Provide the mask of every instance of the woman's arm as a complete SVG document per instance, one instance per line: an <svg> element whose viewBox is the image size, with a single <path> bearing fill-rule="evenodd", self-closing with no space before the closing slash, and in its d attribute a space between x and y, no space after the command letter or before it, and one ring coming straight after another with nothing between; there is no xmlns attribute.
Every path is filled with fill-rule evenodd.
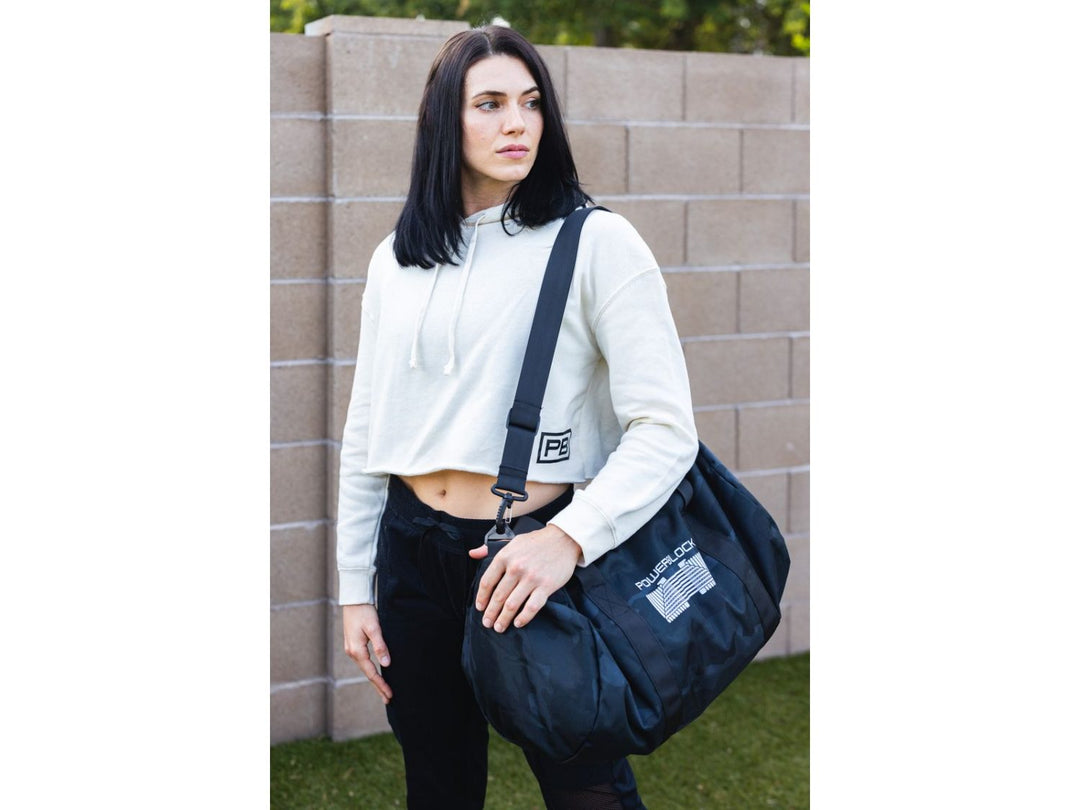
<svg viewBox="0 0 1080 810"><path fill-rule="evenodd" d="M388 480L386 475L369 475L364 472L367 461L371 390L377 329L371 269L361 309L360 337L350 401L342 438L339 480L337 535L337 561L339 572L339 603L342 607L344 646L346 653L355 660L386 704L392 697L392 692L375 665L376 660L383 666L389 666L390 654L383 639L374 601L374 587L378 529L386 499Z"/></svg>
<svg viewBox="0 0 1080 810"><path fill-rule="evenodd" d="M693 463L698 445L685 360L671 313L663 278L646 244L625 219L599 211L586 223L578 268L589 276L581 281L584 310L609 373L611 404L624 432L618 445L589 485L575 493L574 500L540 531L519 535L502 550L481 580L476 608L485 612L484 622L498 631L527 624L552 593L568 581L576 565L587 565L630 537L664 505ZM484 547L469 553L476 559L487 555Z"/></svg>
<svg viewBox="0 0 1080 810"><path fill-rule="evenodd" d="M630 537L662 507L695 461L698 445L685 360L668 303L664 281L657 268L641 272L621 286L599 313L594 328L597 343L609 368L611 402L623 432L618 445L589 485L575 493L573 501L550 521L571 535L583 549L583 564L589 564Z"/></svg>
<svg viewBox="0 0 1080 810"><path fill-rule="evenodd" d="M378 528L386 498L388 479L385 475L369 475L364 472L367 460L369 419L377 321L364 305L362 310L359 346L350 401L343 434L340 458L337 527L337 560L339 575L339 605L374 603L375 558Z"/></svg>

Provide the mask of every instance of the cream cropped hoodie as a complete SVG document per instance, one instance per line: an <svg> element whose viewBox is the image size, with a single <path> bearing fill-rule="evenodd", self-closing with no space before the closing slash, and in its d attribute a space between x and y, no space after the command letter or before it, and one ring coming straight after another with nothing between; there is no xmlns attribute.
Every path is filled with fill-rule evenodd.
<svg viewBox="0 0 1080 810"><path fill-rule="evenodd" d="M529 229L508 220L504 231L501 206L473 214L464 221L467 249L460 263L427 270L397 265L390 235L377 248L371 260L363 296L357 364L341 447L337 531L340 604L373 603L377 537L390 475L417 475L451 468L497 476L511 406L543 273L562 219ZM696 458L697 440L684 358L667 299L665 283L650 250L632 226L618 214L598 210L586 220L533 449L528 480L549 483L590 483L576 491L570 504L550 520L579 543L585 566L627 539L663 505Z"/></svg>

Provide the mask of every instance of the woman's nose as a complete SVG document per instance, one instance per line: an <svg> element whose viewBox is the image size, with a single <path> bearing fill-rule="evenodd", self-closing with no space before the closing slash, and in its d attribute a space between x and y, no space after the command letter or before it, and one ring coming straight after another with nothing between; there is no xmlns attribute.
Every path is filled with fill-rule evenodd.
<svg viewBox="0 0 1080 810"><path fill-rule="evenodd" d="M515 106L511 106L507 108L508 112L503 125L504 132L508 133L524 131L525 123L520 110Z"/></svg>

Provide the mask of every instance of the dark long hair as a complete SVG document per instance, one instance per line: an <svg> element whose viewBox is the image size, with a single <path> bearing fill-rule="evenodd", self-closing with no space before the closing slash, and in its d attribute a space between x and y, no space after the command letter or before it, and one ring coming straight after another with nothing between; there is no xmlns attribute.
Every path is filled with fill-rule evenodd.
<svg viewBox="0 0 1080 810"><path fill-rule="evenodd" d="M490 25L455 34L442 46L430 69L420 105L409 192L396 226L394 253L399 265L424 267L453 263L463 247L461 228L464 213L461 192L462 143L462 100L466 72L473 64L489 56L506 55L521 59L539 88L543 129L534 164L527 177L515 186L510 195L503 218L510 217L526 226L537 226L563 216L592 200L580 186L550 74L538 51L520 34L509 27Z"/></svg>

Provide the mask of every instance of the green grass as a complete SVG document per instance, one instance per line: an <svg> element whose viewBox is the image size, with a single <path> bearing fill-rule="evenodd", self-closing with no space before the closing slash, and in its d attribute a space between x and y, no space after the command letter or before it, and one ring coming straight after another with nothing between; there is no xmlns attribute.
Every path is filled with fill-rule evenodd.
<svg viewBox="0 0 1080 810"><path fill-rule="evenodd" d="M696 720L648 757L630 757L643 799L649 810L677 810L737 808L809 808L809 654L754 663ZM400 749L390 734L339 743L320 738L271 746L271 807L277 810L380 810L405 807L404 772ZM519 749L493 734L489 750L489 785L485 810L544 810L540 793Z"/></svg>

